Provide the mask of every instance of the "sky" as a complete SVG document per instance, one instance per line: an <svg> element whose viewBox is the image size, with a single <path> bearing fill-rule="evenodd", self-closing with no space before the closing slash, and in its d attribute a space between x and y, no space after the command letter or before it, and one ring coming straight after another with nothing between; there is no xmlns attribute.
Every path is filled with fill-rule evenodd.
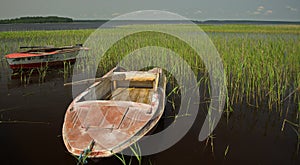
<svg viewBox="0 0 300 165"><path fill-rule="evenodd" d="M75 19L111 19L117 16L131 12L142 10L160 10L172 12L180 15L189 19L202 21L207 20L263 20L286 21L300 21L300 0L0 0L0 19L15 18L23 16L46 16L53 15L69 17Z"/></svg>

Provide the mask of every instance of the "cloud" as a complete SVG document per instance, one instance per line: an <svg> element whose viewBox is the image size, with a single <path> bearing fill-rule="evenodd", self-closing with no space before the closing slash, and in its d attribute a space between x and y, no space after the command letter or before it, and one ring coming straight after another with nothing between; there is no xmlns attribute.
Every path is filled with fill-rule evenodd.
<svg viewBox="0 0 300 165"><path fill-rule="evenodd" d="M268 15L273 13L273 11L272 10L268 10L263 14Z"/></svg>
<svg viewBox="0 0 300 165"><path fill-rule="evenodd" d="M261 6L257 7L256 11L262 11L266 8L264 6Z"/></svg>
<svg viewBox="0 0 300 165"><path fill-rule="evenodd" d="M273 10L269 9L267 9L263 6L258 6L255 11L248 11L246 12L252 15L269 15L273 13Z"/></svg>
<svg viewBox="0 0 300 165"><path fill-rule="evenodd" d="M286 6L287 9L293 12L297 12L299 10L296 8L294 8L290 6Z"/></svg>

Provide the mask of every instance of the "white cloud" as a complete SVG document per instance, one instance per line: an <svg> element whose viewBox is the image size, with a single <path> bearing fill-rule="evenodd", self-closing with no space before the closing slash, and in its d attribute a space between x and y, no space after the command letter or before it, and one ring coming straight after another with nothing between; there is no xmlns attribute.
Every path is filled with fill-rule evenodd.
<svg viewBox="0 0 300 165"><path fill-rule="evenodd" d="M273 13L273 10L269 9L267 9L263 6L258 6L255 11L248 11L246 12L252 15L269 15Z"/></svg>
<svg viewBox="0 0 300 165"><path fill-rule="evenodd" d="M258 11L261 11L265 9L265 7L264 6L260 6L259 7L258 6L256 10Z"/></svg>
<svg viewBox="0 0 300 165"><path fill-rule="evenodd" d="M273 11L272 10L268 10L263 14L268 15L273 13Z"/></svg>
<svg viewBox="0 0 300 165"><path fill-rule="evenodd" d="M290 6L286 6L287 9L293 12L297 12L299 10L296 8L294 8Z"/></svg>

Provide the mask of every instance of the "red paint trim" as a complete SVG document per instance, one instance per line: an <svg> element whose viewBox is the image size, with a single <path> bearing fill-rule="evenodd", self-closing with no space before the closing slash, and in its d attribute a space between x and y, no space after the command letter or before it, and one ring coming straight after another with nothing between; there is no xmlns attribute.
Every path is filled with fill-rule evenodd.
<svg viewBox="0 0 300 165"><path fill-rule="evenodd" d="M9 54L4 57L8 58L24 58L29 57L44 56L56 54L60 54L60 53L55 51L53 52L41 53L37 54L29 53L15 53Z"/></svg>

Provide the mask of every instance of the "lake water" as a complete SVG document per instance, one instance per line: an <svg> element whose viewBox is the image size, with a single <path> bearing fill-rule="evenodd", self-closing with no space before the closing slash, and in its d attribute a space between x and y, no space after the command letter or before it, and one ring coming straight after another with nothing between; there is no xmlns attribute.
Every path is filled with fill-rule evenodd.
<svg viewBox="0 0 300 165"><path fill-rule="evenodd" d="M44 23L26 24L0 24L0 31L20 31L39 30L67 30L86 29L95 29L102 25L105 22L95 22L91 23L85 22L87 23L81 22L77 22L79 23Z"/></svg>
<svg viewBox="0 0 300 165"><path fill-rule="evenodd" d="M43 30L67 30L88 29L96 29L105 23L107 21L98 21L96 22L82 22L62 23L32 23L12 24L0 24L0 32L3 31L22 31ZM108 29L109 28L123 25L134 24L160 24L163 22L159 21L110 21ZM190 22L188 21L163 21L164 24L190 24Z"/></svg>
<svg viewBox="0 0 300 165"><path fill-rule="evenodd" d="M0 103L0 120L13 122L11 123L0 123L0 142L1 148L0 152L2 165L23 164L76 164L76 159L68 153L63 143L61 135L62 126L65 112L72 99L72 91L71 86L64 86L64 81L70 81L70 78L65 79L61 69L56 69L48 71L44 83L39 83L39 74L34 73L31 77L30 83L26 85L22 84L18 76L13 76L5 60L0 64L0 92L1 96ZM297 164L299 161L299 156L295 156L297 137L291 128L287 125L285 130L281 132L283 117L280 117L278 112L267 110L267 106L258 109L244 104L234 106L234 112L229 117L227 122L227 116L224 114L214 133L213 146L213 153L212 150L211 141L198 142L198 136L205 117L207 104L202 102L196 121L186 136L175 145L163 152L142 158L143 164L149 164L149 162L156 165L173 164L238 164ZM172 111L172 105L168 104L165 110L164 116L157 129L163 129L174 120L168 116L174 115ZM115 157L108 158L89 160L89 164L94 164L109 165L122 163ZM228 146L228 152L226 156L223 155ZM133 157L133 164L138 164ZM129 157L126 158L129 163ZM296 114L288 114L293 116Z"/></svg>

